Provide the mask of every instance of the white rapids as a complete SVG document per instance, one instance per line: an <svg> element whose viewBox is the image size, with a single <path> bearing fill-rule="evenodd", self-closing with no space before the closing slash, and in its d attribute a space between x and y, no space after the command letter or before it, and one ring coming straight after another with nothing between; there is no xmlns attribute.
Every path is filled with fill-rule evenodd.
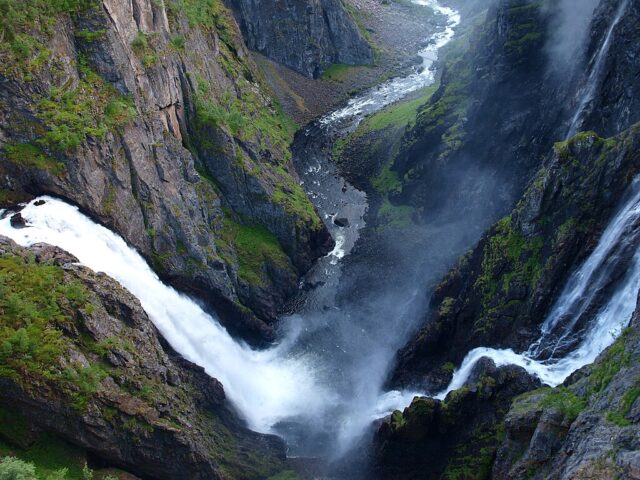
<svg viewBox="0 0 640 480"><path fill-rule="evenodd" d="M33 200L20 212L29 224L28 228L16 229L11 226L9 216L0 220L0 234L11 238L20 245L27 246L37 243L46 243L58 246L76 256L82 264L97 272L103 272L118 281L137 297L153 322L175 350L191 361L205 368L206 372L222 382L227 396L243 415L252 429L267 433L277 421L295 415L303 417L322 414L326 406L332 402L332 396L316 383L314 370L308 360L302 357L290 358L286 355L287 342L268 350L258 352L233 339L214 317L208 314L193 300L161 282L142 257L119 236L92 221L75 207L50 197L40 197L46 203L36 207ZM292 342L295 336L291 334L287 339Z"/></svg>

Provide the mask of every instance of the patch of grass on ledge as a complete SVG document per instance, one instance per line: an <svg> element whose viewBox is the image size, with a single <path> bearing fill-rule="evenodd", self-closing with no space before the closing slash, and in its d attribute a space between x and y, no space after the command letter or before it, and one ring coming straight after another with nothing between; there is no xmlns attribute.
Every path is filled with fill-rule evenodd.
<svg viewBox="0 0 640 480"><path fill-rule="evenodd" d="M332 64L321 74L321 79L325 81L344 82L357 66L344 64Z"/></svg>
<svg viewBox="0 0 640 480"><path fill-rule="evenodd" d="M284 268L290 265L290 261L276 237L263 227L258 225L250 226L237 223L226 213L224 223L223 238L219 240L224 251L234 248L238 259L238 276L249 284L261 286L265 284L265 264L269 262Z"/></svg>

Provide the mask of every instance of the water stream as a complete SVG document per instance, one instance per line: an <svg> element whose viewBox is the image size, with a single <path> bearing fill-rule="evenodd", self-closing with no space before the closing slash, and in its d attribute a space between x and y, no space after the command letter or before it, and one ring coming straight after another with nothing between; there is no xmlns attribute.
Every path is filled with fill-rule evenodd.
<svg viewBox="0 0 640 480"><path fill-rule="evenodd" d="M618 7L602 43L589 63L590 68L588 76L583 88L579 93L579 102L572 118L567 132L566 139L570 138L577 134L582 126L584 118L585 112L593 100L602 79L602 74L610 48L615 30L625 13L631 0L623 0Z"/></svg>
<svg viewBox="0 0 640 480"><path fill-rule="evenodd" d="M539 339L524 353L517 353L509 349L478 348L471 351L465 358L447 388L436 397L442 399L450 392L463 386L478 361L484 357L490 358L498 365L519 365L548 385L555 386L563 382L571 373L595 360L599 354L612 344L628 324L636 307L640 281L640 180L636 179L632 184L626 199L603 233L596 248L578 270L572 275L542 326Z"/></svg>
<svg viewBox="0 0 640 480"><path fill-rule="evenodd" d="M271 349L258 351L231 337L214 316L203 310L196 301L163 284L138 253L118 235L95 223L74 207L54 198L42 197L45 203L37 207L33 200L21 212L28 223L28 228L12 229L8 215L0 219L0 233L25 246L42 242L58 246L70 252L91 269L105 273L119 281L139 299L151 319L174 349L221 381L228 397L253 430L283 435L289 446L290 454L338 457L352 446L374 420L409 403L413 393L383 392L382 386L394 353L403 339L402 328L408 333L418 315L416 297L422 290L419 286L394 302L393 311L373 305L373 311L355 308L353 312L341 311L335 302L341 276L341 259L352 251L363 225L368 199L338 175L331 157L332 144L339 138L354 130L365 117L434 82L435 75L431 68L441 47L451 40L461 17L454 10L442 6L435 0L411 0L417 4L432 8L448 19L446 25L429 39L428 46L419 52L424 62L406 77L392 79L350 100L346 106L322 118L298 134L294 149L294 159L304 187L336 240L336 248L315 266L305 279L308 289L296 314L282 321L282 341ZM394 342L378 325L393 316L398 332Z"/></svg>

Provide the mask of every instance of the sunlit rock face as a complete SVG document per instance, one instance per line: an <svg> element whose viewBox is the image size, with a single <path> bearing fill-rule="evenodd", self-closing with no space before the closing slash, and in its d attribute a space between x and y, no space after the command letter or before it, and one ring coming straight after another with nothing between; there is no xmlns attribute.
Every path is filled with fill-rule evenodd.
<svg viewBox="0 0 640 480"><path fill-rule="evenodd" d="M307 76L317 78L330 64L346 64L351 65L368 64L373 61L373 50L363 36L354 20L339 0L230 0L238 19L248 47L261 53L273 60L289 67Z"/></svg>

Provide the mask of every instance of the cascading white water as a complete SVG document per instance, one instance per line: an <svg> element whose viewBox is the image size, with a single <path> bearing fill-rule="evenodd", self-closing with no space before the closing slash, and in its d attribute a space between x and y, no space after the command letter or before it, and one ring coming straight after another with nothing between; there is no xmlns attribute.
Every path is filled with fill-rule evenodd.
<svg viewBox="0 0 640 480"><path fill-rule="evenodd" d="M141 257L118 236L91 221L76 209L59 200L46 198L46 204L36 207L32 201L21 213L32 226L21 230L11 228L8 218L0 220L0 234L8 236L24 245L42 242L53 244L71 252L86 266L105 273L119 281L139 299L152 320L174 349L221 381L230 400L246 418L253 430L282 434L296 448L296 428L310 437L302 440L297 454L339 456L350 448L374 420L409 403L413 393L383 392L384 379L395 352L419 316L421 287L417 285L403 292L406 298L383 299L372 309L358 305L350 312L336 308L311 310L281 321L287 330L280 345L265 351L256 351L230 337L224 328L195 302L162 283ZM395 78L354 98L346 107L326 116L318 122L323 129L343 135L356 128L362 119L434 82L435 74L431 68L441 47L451 40L461 17L455 10L439 5L438 0L410 0L415 4L430 7L448 18L445 29L430 38L427 47L419 52L423 60L421 68L404 77ZM366 201L354 208L349 187L345 196L342 182L337 183L336 193L327 189L328 177L334 177L335 169L307 178L302 169L301 176L306 191L326 220L336 239L336 249L318 263L330 278L317 283L338 283L339 262L353 248L366 206ZM349 219L349 226L340 230L331 221L338 213ZM380 326L381 321L395 334L390 337ZM322 437L311 449L304 448L317 437ZM304 169L322 169L320 164L312 163ZM345 235L348 229L356 230L355 234Z"/></svg>
<svg viewBox="0 0 640 480"><path fill-rule="evenodd" d="M162 283L140 255L125 243L122 238L86 217L76 208L54 198L42 197L46 204L36 207L34 199L21 212L30 227L19 229L12 228L8 216L0 220L0 234L11 238L23 247L42 242L58 246L76 256L81 263L98 272L103 272L117 280L137 297L153 322L175 350L191 361L205 368L206 372L221 381L228 397L245 417L250 427L260 432L269 432L272 426L281 419L296 415L301 417L322 415L326 407L333 401L332 395L316 382L315 372L310 362L303 357L289 358L286 354L287 342L267 351L256 351L234 340L213 316L208 314L194 301ZM295 339L295 331L287 337L290 342Z"/></svg>
<svg viewBox="0 0 640 480"><path fill-rule="evenodd" d="M598 88L606 58L610 47L615 29L621 20L631 0L623 0L620 4L604 39L602 43L590 63L591 67L590 73L585 84L586 90L580 94L580 101L570 123L566 138L570 138L577 134L582 124L584 112L593 99Z"/></svg>
<svg viewBox="0 0 640 480"><path fill-rule="evenodd" d="M542 326L540 339L525 353L519 354L509 349L478 348L471 351L465 358L447 388L435 397L442 399L450 392L463 386L478 361L485 356L492 359L497 366L516 365L539 377L542 382L551 386L559 385L573 372L595 360L599 354L612 344L628 324L635 309L640 288L640 250L638 243L640 235L640 179L633 182L628 199L609 224L594 251L579 269L574 273ZM619 246L635 248L635 252L620 286L606 303L600 308L583 332L575 332L577 320L598 294L600 285L604 280L602 272L609 259L616 255ZM562 358L551 357L547 360L539 360L539 356L551 347L552 351L570 337L582 334L582 338L577 348Z"/></svg>

